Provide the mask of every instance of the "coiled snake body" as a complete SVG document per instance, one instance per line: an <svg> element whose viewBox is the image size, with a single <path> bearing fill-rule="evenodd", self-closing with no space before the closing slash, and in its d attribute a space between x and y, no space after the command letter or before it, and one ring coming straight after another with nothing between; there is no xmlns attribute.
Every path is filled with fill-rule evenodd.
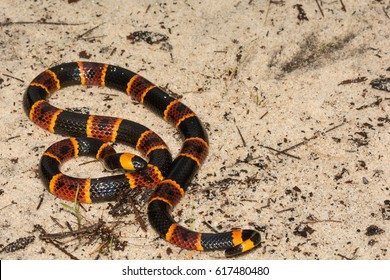
<svg viewBox="0 0 390 280"><path fill-rule="evenodd" d="M41 174L50 192L63 199L74 200L76 196L79 202L88 203L113 200L123 188L134 188L142 186L155 189L148 203L148 216L151 226L167 241L184 248L194 250L218 250L225 249L225 256L233 256L252 249L260 243L260 235L257 231L238 229L222 233L205 233L195 232L178 225L171 216L170 211L181 199L193 177L205 159L208 149L208 139L201 123L193 111L141 76L123 68L107 64L88 62L73 62L55 66L39 74L30 84L24 97L24 107L30 119L39 126L51 132L74 137L66 139L51 146L43 155L40 165ZM53 92L67 86L79 84L86 85L106 86L123 92L144 105L169 122L173 123L183 135L184 140L180 153L173 161L167 146L157 134L142 125L125 119L103 116L81 114L56 108L48 103L47 99ZM102 178L74 178L60 172L59 165L69 158L84 155L92 155L104 161L109 169L121 168L125 170L137 169L136 171ZM122 142L133 146L150 160L145 164L128 154L117 154L107 142Z"/></svg>

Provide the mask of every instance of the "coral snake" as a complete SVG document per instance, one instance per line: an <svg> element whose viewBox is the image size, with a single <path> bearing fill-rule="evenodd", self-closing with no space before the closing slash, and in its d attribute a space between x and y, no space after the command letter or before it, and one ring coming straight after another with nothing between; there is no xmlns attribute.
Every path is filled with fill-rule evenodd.
<svg viewBox="0 0 390 280"><path fill-rule="evenodd" d="M40 164L40 173L50 192L65 200L75 200L77 194L78 202L87 203L113 200L122 189L142 186L153 189L148 205L148 216L151 226L166 240L180 247L192 250L224 250L227 257L237 255L256 247L260 242L260 233L254 230L238 229L221 233L203 233L190 230L176 223L170 214L171 210L182 198L193 177L205 159L208 149L208 138L200 121L192 110L141 76L123 68L107 64L88 62L72 62L55 66L39 74L30 84L24 96L23 106L30 119L39 126L51 132L74 137L60 141L48 148L42 157ZM82 114L57 108L48 103L47 98L55 91L67 86L82 85L105 86L122 91L144 105L169 122L173 123L179 130L184 138L180 153L173 161L167 146L158 135L144 126L125 119L103 116ZM111 170L119 168L126 170L123 174L100 178L76 178L60 173L59 166L67 159L83 155L94 156L104 162L106 168ZM117 154L108 142L120 142L131 145L148 158L147 163L127 153Z"/></svg>

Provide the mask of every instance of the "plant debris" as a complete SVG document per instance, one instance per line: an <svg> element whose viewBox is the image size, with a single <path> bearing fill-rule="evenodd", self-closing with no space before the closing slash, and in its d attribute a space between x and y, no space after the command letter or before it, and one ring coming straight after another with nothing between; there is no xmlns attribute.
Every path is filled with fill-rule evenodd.
<svg viewBox="0 0 390 280"><path fill-rule="evenodd" d="M384 230L375 225L370 225L366 230L366 231L365 235L370 236L381 234L385 232Z"/></svg>
<svg viewBox="0 0 390 280"><path fill-rule="evenodd" d="M69 252L67 243L77 239L82 245L89 245L94 243L98 243L97 249L93 251L102 254L106 254L112 250L119 251L123 251L129 242L120 240L118 234L114 233L115 228L117 227L118 223L114 223L112 226L108 226L106 222L100 219L98 222L89 226L81 226L79 229L59 232L55 233L47 233L45 229L40 225L34 225L35 230L40 232L39 238L44 241L51 244L68 256L72 259L79 259Z"/></svg>
<svg viewBox="0 0 390 280"><path fill-rule="evenodd" d="M301 229L301 225L299 225L294 229L293 233L294 235L304 237L306 238L315 231L314 229L307 225L305 225L303 229Z"/></svg>
<svg viewBox="0 0 390 280"><path fill-rule="evenodd" d="M344 85L354 83L359 83L363 82L367 80L367 77L358 77L354 79L351 79L345 80L339 83L338 85Z"/></svg>
<svg viewBox="0 0 390 280"><path fill-rule="evenodd" d="M372 87L372 88L385 91L390 92L390 78L384 78L382 79L375 79L370 82L370 84Z"/></svg>
<svg viewBox="0 0 390 280"><path fill-rule="evenodd" d="M4 252L9 253L24 249L31 243L35 240L35 236L27 236L29 237L24 237L20 238L15 241L10 243L1 249L0 252Z"/></svg>
<svg viewBox="0 0 390 280"><path fill-rule="evenodd" d="M306 14L306 13L303 8L303 5L299 4L297 4L293 6L293 8L297 8L298 12L298 16L297 17L299 20L301 22L305 20L307 21L309 20Z"/></svg>
<svg viewBox="0 0 390 280"><path fill-rule="evenodd" d="M166 41L170 38L169 37L163 34L154 32L144 31L137 31L129 34L126 38L133 44L137 42L144 41L149 44L151 45Z"/></svg>

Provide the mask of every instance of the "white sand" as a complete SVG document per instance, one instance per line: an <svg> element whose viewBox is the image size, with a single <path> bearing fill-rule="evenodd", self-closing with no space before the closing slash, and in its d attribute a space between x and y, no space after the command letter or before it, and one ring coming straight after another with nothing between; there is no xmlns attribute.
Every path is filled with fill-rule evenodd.
<svg viewBox="0 0 390 280"><path fill-rule="evenodd" d="M119 65L140 73L153 82L181 96L181 101L194 110L205 124L210 137L210 153L192 186L173 214L178 221L195 230L209 231L204 222L221 231L237 227L262 229L262 246L240 259L390 259L390 232L389 207L390 193L389 150L390 146L389 123L380 119L388 117L390 109L389 93L372 89L368 82L381 76L390 76L389 45L390 7L388 1L365 1L343 0L346 10L342 10L341 1L321 1L323 17L315 1L273 1L281 4L268 5L268 1L210 1L165 1L162 5L154 1L81 1L70 4L65 1L29 1L1 0L0 5L1 21L13 22L1 26L0 49L1 126L0 213L0 243L4 246L22 237L35 236L35 240L24 249L10 253L0 252L0 259L70 259L55 246L39 239L33 225L40 223L48 233L69 231L57 224L52 218L64 225L67 220L76 229L76 219L61 205L62 201L47 192L37 175L37 169L41 152L63 136L50 134L29 121L22 109L22 96L30 81L43 70L60 63L86 59L79 56L85 50L90 60ZM115 251L98 257L104 259L212 259L224 257L222 252L199 253L183 250L160 239L148 223L147 233L141 230L133 215L121 218L108 216L108 203L87 205L82 213L90 223L96 223L101 217L107 221L124 221L115 231L121 240L130 242L124 251ZM141 122L161 135L175 154L182 143L175 129L120 93L106 89L76 87L60 91L51 102L62 108L86 107L93 113L120 116ZM126 37L134 31L150 31L166 35L172 50L161 49L162 44L132 43ZM62 240L67 251L80 259L97 258L98 241L88 245L83 238L82 242ZM385 232L367 237L366 230L373 224ZM308 19L299 21L297 3L301 3ZM367 81L339 85L343 81L366 76ZM303 144L289 150L287 155L276 153L306 140ZM82 171L96 176L90 169L100 165L85 165ZM112 101L105 101L102 93L115 94ZM306 237L293 233L305 229ZM74 162L68 166L72 170L79 169ZM65 24L36 24L40 21ZM41 207L36 209L43 194ZM245 147L237 129L245 140Z"/></svg>

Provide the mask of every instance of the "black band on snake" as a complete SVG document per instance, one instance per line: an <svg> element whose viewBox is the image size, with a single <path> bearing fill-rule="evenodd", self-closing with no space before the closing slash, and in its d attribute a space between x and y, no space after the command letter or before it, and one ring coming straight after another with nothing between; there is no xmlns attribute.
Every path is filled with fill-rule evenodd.
<svg viewBox="0 0 390 280"><path fill-rule="evenodd" d="M202 233L189 230L175 222L170 213L172 208L180 201L192 179L205 159L208 151L208 139L201 123L193 111L141 76L123 68L106 64L89 62L72 62L53 67L41 73L31 82L24 97L24 107L30 119L39 126L51 132L73 137L54 144L43 155L40 165L41 175L50 192L63 199L75 201L77 195L77 201L84 203L89 203L113 200L122 189L129 188L143 187L155 189L148 203L148 216L151 226L166 240L183 248L194 250L226 250L225 255L229 257L245 252L259 245L261 239L258 231L238 229L222 233ZM180 153L173 161L167 146L157 134L140 124L124 119L104 116L88 115L59 109L49 104L47 99L54 92L68 85L87 85L106 86L125 93L177 127L184 138ZM107 169L137 170L119 175L100 178L74 178L60 172L59 165L67 159L85 155L93 156L103 161ZM129 154L117 154L107 142L121 142L133 146L149 159L147 163Z"/></svg>

